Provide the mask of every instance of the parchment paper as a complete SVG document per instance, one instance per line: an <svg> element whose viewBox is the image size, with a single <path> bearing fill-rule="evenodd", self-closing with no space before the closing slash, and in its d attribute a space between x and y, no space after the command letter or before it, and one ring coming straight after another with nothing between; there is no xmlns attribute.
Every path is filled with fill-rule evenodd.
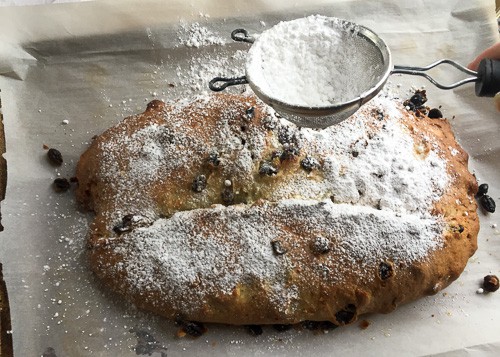
<svg viewBox="0 0 500 357"><path fill-rule="evenodd" d="M246 44L232 43L229 37L231 30L243 27L256 34L280 21L317 13L349 19L371 28L385 39L393 53L394 63L420 66L447 57L465 64L498 39L493 0L433 1L310 1L306 4L290 1L194 1L143 1L109 1L0 9L0 85L6 135L8 170L7 196L2 205L4 231L0 236L0 257L9 291L16 356L79 356L192 355L366 355L497 355L500 347L500 293L476 294L483 277L491 273L500 275L500 230L491 226L500 221L497 214L480 213L481 225L478 250L459 279L443 292L399 308L391 314L364 316L371 324L363 331L357 324L322 334L304 330L292 330L280 333L267 326L261 336L253 337L239 327L208 325L209 332L197 339L175 337L176 328L171 321L138 311L102 288L89 272L85 258L85 236L90 216L77 210L72 192L56 194L50 186L55 177L72 177L78 159L92 137L128 115L143 111L148 101L157 98L168 100L185 97L206 89L206 84L214 75L242 75ZM490 99L475 98L472 84L453 91L439 91L421 78L391 77L390 87L407 97L411 86L427 88L430 106L439 106L452 123L461 144L471 155L470 167L481 181L490 183L490 195L500 203L500 119ZM206 43L196 48L184 45L201 27L224 40L225 44ZM43 144L57 148L63 153L65 164L59 169L48 164ZM445 82L464 77L451 68L431 72Z"/></svg>

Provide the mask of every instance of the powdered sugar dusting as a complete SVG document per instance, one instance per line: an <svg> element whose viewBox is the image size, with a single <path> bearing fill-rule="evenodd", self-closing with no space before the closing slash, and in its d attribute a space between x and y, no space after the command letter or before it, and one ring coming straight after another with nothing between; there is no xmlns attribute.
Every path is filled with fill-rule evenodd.
<svg viewBox="0 0 500 357"><path fill-rule="evenodd" d="M115 269L126 272L130 284L140 291L160 290L163 299L173 299L176 310L190 311L202 308L203 302L213 296L232 295L239 285L254 283L267 286L276 302L275 306L285 313L301 295L296 286L288 284L288 274L301 259L303 247L291 248L283 256L276 256L270 242L286 237L289 230L303 232L319 229L325 238L332 242L333 249L326 261L309 261L310 269L303 267L304 275L322 275L322 280L340 284L353 266L359 265L355 272L360 281L371 280L374 276L372 267L381 261L389 259L397 264L424 258L430 249L434 249L442 244L435 238L442 230L440 223L431 219L420 219L412 215L398 216L388 211L378 211L368 207L358 207L326 201L285 200L278 203L267 203L261 206L224 206L178 213L168 219L160 219L148 228L139 228L119 243L115 249L127 258ZM293 227L296 221L305 222L306 227ZM185 288L189 286L196 286L195 290ZM304 242L312 238L305 235Z"/></svg>
<svg viewBox="0 0 500 357"><path fill-rule="evenodd" d="M225 40L197 22L195 22L190 24L184 23L181 24L181 30L179 36L179 42L187 47L191 47L198 48L203 46L214 45L223 45L225 42Z"/></svg>
<svg viewBox="0 0 500 357"><path fill-rule="evenodd" d="M347 275L361 282L373 281L379 262L388 260L403 267L425 259L430 252L442 246L443 221L429 213L450 182L445 161L430 137L408 132L404 123L413 119L394 99L379 96L363 107L357 114L340 124L321 131L299 128L278 117L253 96L201 96L192 101L173 103L163 111L162 118L131 132L128 126L135 118L127 118L122 130L117 130L113 140L101 143L102 154L99 175L125 195L114 195L116 211L108 212L108 231L126 214L139 212L146 217L145 224L125 233L109 246L124 259L111 269L126 276L128 286L134 291L151 291L159 294L181 311L196 311L207 299L232 295L242 285L249 284L265 290L280 317L292 314L302 292L290 278L290 272L300 263L303 277L341 285ZM217 152L217 180L208 174L207 188L194 194L189 188L194 177L201 173L208 157ZM172 194L182 190L182 199L175 209L166 209L162 200L149 190L142 189L159 183L173 186ZM312 261L304 256L310 240L317 237L331 242L332 250L324 260ZM231 189L236 198L233 206L211 205L220 202L221 191ZM259 171L263 162L278 166L278 174L268 177ZM298 162L307 157L316 166L308 171ZM274 251L272 242L278 240L286 249L286 254ZM275 159L288 153L293 159ZM207 112L219 119L208 121Z"/></svg>

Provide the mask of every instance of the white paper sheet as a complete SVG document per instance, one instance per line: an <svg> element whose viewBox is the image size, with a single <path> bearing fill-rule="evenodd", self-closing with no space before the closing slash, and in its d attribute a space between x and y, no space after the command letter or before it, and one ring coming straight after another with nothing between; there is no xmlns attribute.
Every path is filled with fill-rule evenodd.
<svg viewBox="0 0 500 357"><path fill-rule="evenodd" d="M206 83L216 74L243 74L243 56L248 45L230 42L229 33L233 28L243 27L256 34L279 21L317 13L349 19L371 28L385 39L391 49L396 64L425 65L444 57L467 64L478 52L498 40L493 1L372 1L248 2L195 1L140 1L106 1L0 9L0 85L7 143L8 177L7 196L2 205L4 231L0 236L0 257L9 291L16 356L35 356L53 350L56 356L135 356L138 335L148 332L155 340L152 356L169 355L367 355L496 355L500 344L500 293L485 295L475 294L483 276L491 273L500 275L500 230L490 226L500 221L498 214L486 215L480 212L481 226L478 250L459 279L443 292L402 307L390 314L366 316L371 325L362 331L357 324L323 334L295 330L279 333L268 327L260 337L249 336L242 328L210 325L208 333L198 339L175 339L176 326L170 321L137 311L99 287L86 265L84 239L88 223L86 215L77 211L71 192L56 195L49 185L57 175L72 177L77 160L91 138L127 115L143 111L147 102L155 97L167 100L191 95L206 89ZM395 89L398 83L405 94L411 86L427 86L430 106L439 106L451 121L461 144L472 156L471 166L481 181L490 183L490 196L500 200L500 119L490 99L475 97L472 84L453 91L439 91L423 79L394 76L390 81ZM197 48L183 46L180 41L188 39L194 22L226 41L225 45L208 44ZM66 163L58 170L47 163L42 144L60 148ZM453 69L431 72L445 82L461 77Z"/></svg>

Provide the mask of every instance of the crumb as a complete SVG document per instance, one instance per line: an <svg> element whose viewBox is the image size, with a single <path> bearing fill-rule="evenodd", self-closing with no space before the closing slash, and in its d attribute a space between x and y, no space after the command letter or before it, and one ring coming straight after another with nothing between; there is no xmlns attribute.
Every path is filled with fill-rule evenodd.
<svg viewBox="0 0 500 357"><path fill-rule="evenodd" d="M367 320L363 320L361 321L360 321L359 325L360 329L364 330L368 328L369 327L371 323Z"/></svg>

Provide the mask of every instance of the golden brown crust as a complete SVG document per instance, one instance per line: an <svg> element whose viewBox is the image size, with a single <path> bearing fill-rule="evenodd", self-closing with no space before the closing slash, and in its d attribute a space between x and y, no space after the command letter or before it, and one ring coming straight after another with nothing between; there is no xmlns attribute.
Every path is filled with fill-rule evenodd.
<svg viewBox="0 0 500 357"><path fill-rule="evenodd" d="M457 145L448 121L417 118L403 110L388 109L389 114L379 114L385 102L368 106L343 125L325 132L328 137L321 139L318 132L302 130L279 124L254 97L219 95L184 105L166 105L158 101L151 103L143 114L131 117L99 136L82 156L77 168L79 201L97 213L89 234L90 264L95 273L112 289L120 293L140 307L168 317L180 316L190 320L236 324L294 323L304 320L328 320L338 324L352 323L359 314L371 312L388 313L399 305L440 291L458 277L476 248L476 239L479 227L474 196L478 185L467 169L467 154ZM400 135L413 138L415 158L402 161L382 148L372 149L382 142L389 146ZM374 169L384 168L384 161L392 159L396 164L387 166L388 171L368 173L361 184L346 180L371 161L362 157L372 153L386 156ZM436 183L418 182L427 195L411 191L396 195L420 176L398 167L413 164ZM193 189L193 180L201 175L206 177L206 186L199 192ZM142 134L156 125L161 128L161 136L155 128L153 141ZM309 171L303 160L311 156L317 160ZM269 175L262 168L265 162L279 171ZM217 164L210 156L215 147L222 161ZM319 253L316 246L326 242L331 245ZM341 191L344 186L355 185L349 194ZM198 264L201 255L214 263ZM185 262L188 272L176 271ZM126 224L120 217L134 215ZM439 171L444 178L432 176ZM409 181L400 186L399 179ZM117 149L125 141L129 145ZM412 244L414 234L419 241ZM182 248L177 254L169 251ZM339 173L332 179L331 172Z"/></svg>

